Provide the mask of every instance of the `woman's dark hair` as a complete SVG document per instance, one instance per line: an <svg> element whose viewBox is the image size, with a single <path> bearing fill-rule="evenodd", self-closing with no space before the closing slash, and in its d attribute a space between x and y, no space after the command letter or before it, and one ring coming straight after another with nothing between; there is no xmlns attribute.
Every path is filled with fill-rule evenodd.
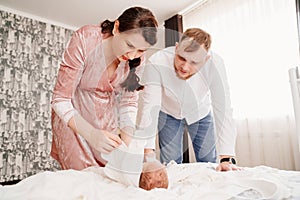
<svg viewBox="0 0 300 200"><path fill-rule="evenodd" d="M158 24L154 16L150 10L140 7L131 7L122 13L117 20L119 21L119 32L131 31L136 32L141 32L141 33L145 40L147 42L151 45L154 45L157 41L157 28ZM137 58L132 60L129 60L130 72L127 78L121 85L123 87L128 91L131 91L143 89L143 87L139 83L139 78L135 72L135 68L140 65L141 59ZM101 23L101 30L102 34L105 34L109 36L113 35L114 22L108 21L110 20L106 20Z"/></svg>
<svg viewBox="0 0 300 200"><path fill-rule="evenodd" d="M131 7L123 12L118 18L119 24L119 32L123 32L133 30L131 31L141 32L146 42L147 42L151 45L154 45L157 41L157 27L158 25L156 20L154 16L150 10L140 7ZM104 34L110 34L112 37L113 33L112 33L114 26L114 22L108 21L110 20L106 20L101 23L101 28L102 28L101 32Z"/></svg>
<svg viewBox="0 0 300 200"><path fill-rule="evenodd" d="M136 90L138 91L143 89L145 87L139 84L140 78L136 75L135 71L137 66L139 66L141 61L141 58L136 58L132 60L129 60L129 63L130 71L125 81L120 84L122 88L123 87L127 91L134 92L132 91Z"/></svg>

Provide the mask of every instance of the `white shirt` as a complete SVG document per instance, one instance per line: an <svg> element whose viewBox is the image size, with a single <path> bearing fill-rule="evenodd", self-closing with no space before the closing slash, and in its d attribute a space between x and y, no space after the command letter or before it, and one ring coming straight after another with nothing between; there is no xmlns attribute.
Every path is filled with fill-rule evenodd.
<svg viewBox="0 0 300 200"><path fill-rule="evenodd" d="M183 80L178 78L174 69L174 65L175 47L168 47L152 55L149 59L149 63L145 66L143 76L141 81L145 86L144 90L142 93L140 119L138 122L138 134L142 135L148 139L148 143L146 147L155 149L155 137L157 129L159 110L178 119L185 119L189 125L205 117L212 110L215 122L216 142L218 155L235 155L235 151L236 129L232 117L232 113L229 89L226 73L223 61L218 55L210 51L211 57L202 68L195 74L187 80Z"/></svg>

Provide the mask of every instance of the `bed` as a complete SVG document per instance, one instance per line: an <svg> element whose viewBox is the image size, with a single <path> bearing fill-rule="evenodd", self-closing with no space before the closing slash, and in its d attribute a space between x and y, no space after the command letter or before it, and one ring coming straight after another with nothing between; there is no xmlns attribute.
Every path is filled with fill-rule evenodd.
<svg viewBox="0 0 300 200"><path fill-rule="evenodd" d="M265 166L260 166L249 168L244 168L238 171L220 172L215 171L216 164L210 163L200 163L178 164L174 162L170 162L167 166L170 184L168 189L155 189L148 191L132 186L127 187L106 177L101 167L91 167L82 171L68 170L52 172L46 171L29 177L14 185L6 186L0 186L0 200L37 199L54 200L64 200L127 199L162 199L166 200L171 199L228 199L232 200L239 199L300 199L300 172L281 170Z"/></svg>

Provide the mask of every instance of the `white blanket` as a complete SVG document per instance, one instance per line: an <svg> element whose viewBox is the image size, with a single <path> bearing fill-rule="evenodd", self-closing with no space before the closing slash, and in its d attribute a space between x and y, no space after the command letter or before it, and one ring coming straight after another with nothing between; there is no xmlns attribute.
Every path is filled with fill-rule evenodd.
<svg viewBox="0 0 300 200"><path fill-rule="evenodd" d="M283 171L263 166L252 168L246 168L240 171L220 172L216 172L214 168L217 165L208 163L182 164L178 165L172 162L167 167L170 185L168 189L155 189L148 191L142 189L134 186L127 186L107 178L104 173L103 168L94 167L81 171L68 170L53 172L43 172L29 177L15 185L9 186L0 186L0 200L22 200L26 199L35 200L74 200L83 199L87 200L106 199L162 199L166 200L171 199L228 199L238 197L238 199L281 199L290 197L292 194L299 195L300 181L300 172L293 174L293 177L299 177L292 184L287 180L283 174L289 174L287 170L286 173L279 173Z"/></svg>

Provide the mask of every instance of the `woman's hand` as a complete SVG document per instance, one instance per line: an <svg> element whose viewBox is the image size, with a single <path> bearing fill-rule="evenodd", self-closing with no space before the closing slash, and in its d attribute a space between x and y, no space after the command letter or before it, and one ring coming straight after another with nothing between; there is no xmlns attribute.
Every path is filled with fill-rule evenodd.
<svg viewBox="0 0 300 200"><path fill-rule="evenodd" d="M106 153L106 154L110 152L114 149L118 147L122 142L118 135L109 132L104 130L100 130L95 128L90 124L82 117L78 114L76 114L69 120L68 124L70 128L82 136L88 143L91 147L98 151L102 153Z"/></svg>
<svg viewBox="0 0 300 200"><path fill-rule="evenodd" d="M130 127L125 127L121 130L122 129L118 129L118 133L120 136L120 137L124 143L128 146L130 143L132 139L134 132L134 128Z"/></svg>
<svg viewBox="0 0 300 200"><path fill-rule="evenodd" d="M96 150L102 153L107 154L109 153L120 145L122 142L119 136L104 130L94 129L88 134L86 139L90 146L94 148Z"/></svg>

